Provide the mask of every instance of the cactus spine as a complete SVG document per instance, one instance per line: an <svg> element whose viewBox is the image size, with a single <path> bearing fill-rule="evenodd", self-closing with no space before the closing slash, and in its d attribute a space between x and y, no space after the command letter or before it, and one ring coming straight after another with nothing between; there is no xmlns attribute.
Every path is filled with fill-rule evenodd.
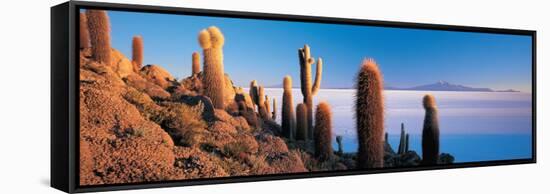
<svg viewBox="0 0 550 194"><path fill-rule="evenodd" d="M134 36L132 40L132 63L134 68L134 72L140 72L140 70L143 64L143 40L141 36Z"/></svg>
<svg viewBox="0 0 550 194"><path fill-rule="evenodd" d="M308 137L307 115L307 107L304 103L300 103L296 108L296 139L299 140L306 140L310 138L312 137Z"/></svg>
<svg viewBox="0 0 550 194"><path fill-rule="evenodd" d="M316 108L314 133L315 155L319 160L327 160L331 158L333 152L332 145L331 140L332 142L332 116L331 109L328 103L322 101Z"/></svg>
<svg viewBox="0 0 550 194"><path fill-rule="evenodd" d="M277 103L276 98L273 98L273 107L272 116L272 120L276 120L277 118Z"/></svg>
<svg viewBox="0 0 550 194"><path fill-rule="evenodd" d="M400 154L404 153L405 143L406 143L405 141L405 137L406 135L405 134L404 123L401 123L401 130L400 137L400 141L398 149L398 154Z"/></svg>
<svg viewBox="0 0 550 194"><path fill-rule="evenodd" d="M313 98L317 93L319 91L322 77L322 68L323 62L321 58L318 58L316 68L316 76L314 82L312 86L312 80L311 67L315 61L311 56L310 49L308 45L304 45L304 47L299 49L298 52L300 64L300 69L301 89L303 96L303 101L307 107L308 136L311 137L313 136Z"/></svg>
<svg viewBox="0 0 550 194"><path fill-rule="evenodd" d="M109 18L106 11L102 10L95 10L91 9L86 11L86 14L92 49L92 55L94 60L102 63L108 66L112 65L111 64L111 52L110 29Z"/></svg>
<svg viewBox="0 0 550 194"><path fill-rule="evenodd" d="M192 55L192 76L193 76L197 75L200 71L200 54L197 52L193 52Z"/></svg>
<svg viewBox="0 0 550 194"><path fill-rule="evenodd" d="M439 155L439 136L438 111L436 105L435 98L431 95L428 94L423 97L423 104L425 111L425 115L423 128L422 135L422 153L423 157L422 162L423 165L433 165L437 164L438 159Z"/></svg>
<svg viewBox="0 0 550 194"><path fill-rule="evenodd" d="M208 28L203 30L199 34L199 41L200 45L203 49L203 73L204 94L210 98L215 108L220 109L224 109L225 106L224 101L224 94L225 80L223 58L223 53L224 37L221 31L215 26L212 26Z"/></svg>
<svg viewBox="0 0 550 194"><path fill-rule="evenodd" d="M282 103L282 126L283 136L291 139L294 138L293 134L294 134L296 123L294 112L294 109L292 93L292 78L289 76L285 76L283 80L283 84L284 88Z"/></svg>
<svg viewBox="0 0 550 194"><path fill-rule="evenodd" d="M84 13L80 13L79 16L79 34L80 38L79 42L80 46L81 49L90 47L90 40L86 14Z"/></svg>
<svg viewBox="0 0 550 194"><path fill-rule="evenodd" d="M384 145L382 140L384 132L384 103L382 94L383 88L383 81L381 73L375 61L371 59L366 59L362 64L356 79L357 83L356 106L356 121L358 140L359 144L357 166L359 168L383 168Z"/></svg>
<svg viewBox="0 0 550 194"><path fill-rule="evenodd" d="M338 135L337 137L336 135L336 141L338 145L338 149L337 154L340 156L344 155L343 154L342 140L342 136Z"/></svg>

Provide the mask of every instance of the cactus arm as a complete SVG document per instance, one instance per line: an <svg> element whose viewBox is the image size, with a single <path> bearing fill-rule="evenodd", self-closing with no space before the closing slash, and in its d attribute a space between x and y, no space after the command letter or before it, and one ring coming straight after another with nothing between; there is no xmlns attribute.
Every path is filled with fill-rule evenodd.
<svg viewBox="0 0 550 194"><path fill-rule="evenodd" d="M320 88L322 76L322 70L323 62L321 58L318 58L316 68L316 75L314 85L312 87L311 95L314 96L316 95Z"/></svg>

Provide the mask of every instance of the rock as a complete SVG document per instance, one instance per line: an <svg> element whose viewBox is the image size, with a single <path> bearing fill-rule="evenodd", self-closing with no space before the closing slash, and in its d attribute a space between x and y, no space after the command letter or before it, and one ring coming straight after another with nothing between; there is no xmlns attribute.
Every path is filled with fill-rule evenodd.
<svg viewBox="0 0 550 194"><path fill-rule="evenodd" d="M113 70L117 73L119 77L124 78L133 73L134 73L134 67L131 61L120 52L116 49L112 49L111 53L112 57L111 56Z"/></svg>
<svg viewBox="0 0 550 194"><path fill-rule="evenodd" d="M215 121L209 126L209 130L212 131L219 131L225 133L231 134L235 134L237 133L237 129L232 125L230 123L219 121Z"/></svg>
<svg viewBox="0 0 550 194"><path fill-rule="evenodd" d="M282 128L279 124L274 121L270 120L263 120L263 122L262 126L263 130L269 131L273 134L277 136L281 136L282 134Z"/></svg>
<svg viewBox="0 0 550 194"><path fill-rule="evenodd" d="M83 167L92 169L81 169L86 174L81 174L82 185L127 183L171 180L176 178L173 167L174 157L171 140L160 126L143 118L138 109L124 99L122 95L127 89L125 85L113 84L109 71L99 74L93 73L85 68L81 68L81 81L95 79L94 83L80 84L80 139L86 141L88 151L83 151L89 155L81 158L81 164L89 164L91 159L92 165L87 165Z"/></svg>
<svg viewBox="0 0 550 194"><path fill-rule="evenodd" d="M454 162L455 158L451 155L447 153L441 153L439 157L438 164L452 164Z"/></svg>
<svg viewBox="0 0 550 194"><path fill-rule="evenodd" d="M171 74L163 68L157 65L145 65L140 71L141 75L146 79L153 83L154 83L158 85L164 89L166 89L173 85L177 83L177 82Z"/></svg>
<svg viewBox="0 0 550 194"><path fill-rule="evenodd" d="M139 75L134 73L130 73L124 80L128 86L130 86L140 91L145 93L154 99L166 99L170 98L170 93L169 93L161 87L157 85L150 82Z"/></svg>
<svg viewBox="0 0 550 194"><path fill-rule="evenodd" d="M177 101L182 102L188 105L195 106L199 104L203 104L203 119L208 122L211 122L215 120L214 111L215 110L211 100L208 97L200 95L201 96L187 96L185 95L180 97Z"/></svg>

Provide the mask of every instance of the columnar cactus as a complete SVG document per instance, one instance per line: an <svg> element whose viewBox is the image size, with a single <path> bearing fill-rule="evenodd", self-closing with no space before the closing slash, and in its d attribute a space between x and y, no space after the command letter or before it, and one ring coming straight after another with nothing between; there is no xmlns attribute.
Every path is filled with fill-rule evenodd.
<svg viewBox="0 0 550 194"><path fill-rule="evenodd" d="M387 142L388 142L388 133L386 132L384 136L384 141Z"/></svg>
<svg viewBox="0 0 550 194"><path fill-rule="evenodd" d="M224 109L225 104L224 103L224 94L225 80L223 58L223 53L224 37L221 31L215 26L212 26L208 28L203 30L199 34L199 41L200 45L203 49L203 73L204 95L208 96L212 101L215 108L220 109Z"/></svg>
<svg viewBox="0 0 550 194"><path fill-rule="evenodd" d="M401 123L401 127L400 140L398 150L398 154L400 154L404 153L405 143L406 143L405 140L405 134L404 123Z"/></svg>
<svg viewBox="0 0 550 194"><path fill-rule="evenodd" d="M192 55L192 76L193 76L197 75L200 71L200 54L197 52L193 52Z"/></svg>
<svg viewBox="0 0 550 194"><path fill-rule="evenodd" d="M250 96L252 101L254 105L257 105L258 103L258 92L259 88L256 80L252 80L250 84L249 95Z"/></svg>
<svg viewBox="0 0 550 194"><path fill-rule="evenodd" d="M404 151L406 154L409 150L409 135L407 132L405 139L405 144Z"/></svg>
<svg viewBox="0 0 550 194"><path fill-rule="evenodd" d="M321 58L318 58L316 68L316 76L314 82L312 86L312 80L311 67L315 61L311 56L310 49L308 45L304 45L304 47L299 49L298 52L300 64L300 69L301 89L303 96L303 101L306 105L308 109L307 110L308 135L308 136L312 138L313 132L313 98L318 92L320 88L322 76L322 68L323 62Z"/></svg>
<svg viewBox="0 0 550 194"><path fill-rule="evenodd" d="M90 34L90 41L92 48L92 56L94 60L102 63L109 66L111 65L111 46L110 27L109 18L106 11L90 9L86 11L89 34Z"/></svg>
<svg viewBox="0 0 550 194"><path fill-rule="evenodd" d="M422 153L423 157L422 162L423 165L433 165L437 164L438 159L439 155L439 135L438 112L434 96L428 94L423 97L423 104L425 111L425 115L423 128L422 135Z"/></svg>
<svg viewBox="0 0 550 194"><path fill-rule="evenodd" d="M283 84L284 88L282 103L282 128L283 136L291 139L294 138L293 135L295 130L296 122L294 113L294 109L292 93L292 78L289 76L285 76L283 80Z"/></svg>
<svg viewBox="0 0 550 194"><path fill-rule="evenodd" d="M143 40L141 36L134 36L132 40L132 63L134 68L134 72L139 72L143 64Z"/></svg>
<svg viewBox="0 0 550 194"><path fill-rule="evenodd" d="M260 115L261 118L265 120L269 120L270 118L269 114L268 116L268 111L265 105L266 104L265 101L266 100L264 96L265 96L264 88L263 86L259 86L258 89L258 97L257 95L258 102L257 100L258 111Z"/></svg>
<svg viewBox="0 0 550 194"><path fill-rule="evenodd" d="M336 135L336 141L338 145L338 149L337 154L340 156L344 155L343 154L343 149L342 140L342 136L338 135L337 137Z"/></svg>
<svg viewBox="0 0 550 194"><path fill-rule="evenodd" d="M80 47L81 49L90 47L90 40L86 14L84 13L80 13L79 16L79 34L80 38L79 41Z"/></svg>
<svg viewBox="0 0 550 194"><path fill-rule="evenodd" d="M270 104L270 100L268 95L265 95L264 107L265 109L266 119L270 119L272 118Z"/></svg>
<svg viewBox="0 0 550 194"><path fill-rule="evenodd" d="M356 98L356 125L359 144L357 166L359 168L383 168L384 146L382 139L384 134L384 103L382 91L383 91L383 81L381 73L375 61L371 59L366 59L362 64L356 79L357 83L356 84L357 89Z"/></svg>
<svg viewBox="0 0 550 194"><path fill-rule="evenodd" d="M296 110L296 139L298 140L302 140L313 139L310 137L308 137L308 133L307 116L307 106L303 103L301 103L297 105Z"/></svg>
<svg viewBox="0 0 550 194"><path fill-rule="evenodd" d="M314 133L315 155L321 161L330 159L333 153L332 145L331 140L332 142L332 116L331 109L328 103L322 101L316 108Z"/></svg>
<svg viewBox="0 0 550 194"><path fill-rule="evenodd" d="M276 98L273 98L273 105L272 116L272 120L274 120L274 122L277 118L277 103Z"/></svg>

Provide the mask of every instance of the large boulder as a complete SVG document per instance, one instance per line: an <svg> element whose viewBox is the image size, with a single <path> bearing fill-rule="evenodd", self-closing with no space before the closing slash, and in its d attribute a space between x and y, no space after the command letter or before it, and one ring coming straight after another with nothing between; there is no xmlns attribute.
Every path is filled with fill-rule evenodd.
<svg viewBox="0 0 550 194"><path fill-rule="evenodd" d="M111 57L113 70L117 73L119 77L124 78L133 73L134 73L134 67L131 61L119 51L115 49L112 49L111 53L112 59Z"/></svg>
<svg viewBox="0 0 550 194"><path fill-rule="evenodd" d="M157 65L147 65L143 67L142 67L140 71L143 77L151 82L156 84L165 89L167 89L172 86L177 82L175 79L168 71L161 67Z"/></svg>

